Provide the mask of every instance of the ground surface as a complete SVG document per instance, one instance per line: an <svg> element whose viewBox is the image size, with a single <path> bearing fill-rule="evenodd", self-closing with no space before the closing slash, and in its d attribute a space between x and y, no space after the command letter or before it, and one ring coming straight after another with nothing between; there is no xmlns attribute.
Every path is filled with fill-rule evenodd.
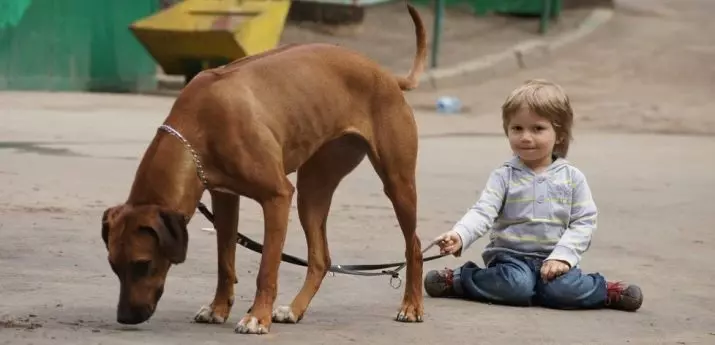
<svg viewBox="0 0 715 345"><path fill-rule="evenodd" d="M711 1L621 0L613 22L584 41L568 47L549 65L473 86L431 93L414 91L408 98L419 109L427 109L439 94L459 95L471 110L467 114L446 116L423 110L416 112L422 136L419 163L419 233L424 243L451 226L474 200L489 172L508 157L507 145L499 131L498 107L508 91L526 78L539 77L559 81L570 91L578 117L570 159L586 173L600 209L599 229L582 268L640 284L645 294L644 306L636 313L609 311L564 312L535 308L517 308L425 298L426 323L403 324L392 321L403 293L388 286L388 279L345 276L328 277L300 325L274 325L271 334L260 337L233 334L233 325L251 304L259 255L239 247L237 299L232 316L225 325L211 326L190 323L194 313L213 296L215 280L215 237L201 229L209 224L198 216L190 222L189 261L172 269L166 292L154 317L146 324L127 328L114 323L119 284L109 269L100 235L100 216L105 207L124 201L143 150L171 105L172 98L74 94L0 93L0 180L3 198L0 202L0 344L130 344L141 340L153 344L320 344L337 343L408 344L473 343L498 344L715 344L714 252L715 240L712 192L715 188L715 119L711 109L715 106L714 25L709 16L715 7ZM401 260L403 241L392 211L367 161L343 182L336 195L328 227L333 263L368 263ZM304 269L284 263L281 267L278 303L287 304L302 284ZM255 203L243 201L240 231L253 238L261 238L262 221ZM304 238L293 211L285 252L304 256ZM425 264L425 270L460 264L452 257ZM478 249L486 243L483 238L466 257L480 262Z"/></svg>

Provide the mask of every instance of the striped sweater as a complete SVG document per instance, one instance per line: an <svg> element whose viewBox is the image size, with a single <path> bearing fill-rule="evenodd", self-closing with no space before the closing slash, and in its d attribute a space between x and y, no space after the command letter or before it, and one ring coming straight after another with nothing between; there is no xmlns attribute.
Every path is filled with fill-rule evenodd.
<svg viewBox="0 0 715 345"><path fill-rule="evenodd" d="M462 239L462 249L454 255L459 256L475 241L491 230L490 241L482 255L484 261L487 265L501 252L547 259L555 259L567 262L574 268L580 262L582 254L590 247L592 235L596 228L597 210L584 174L565 159L558 158L542 173L536 174L515 156L490 174L485 187L477 201L453 227Z"/></svg>

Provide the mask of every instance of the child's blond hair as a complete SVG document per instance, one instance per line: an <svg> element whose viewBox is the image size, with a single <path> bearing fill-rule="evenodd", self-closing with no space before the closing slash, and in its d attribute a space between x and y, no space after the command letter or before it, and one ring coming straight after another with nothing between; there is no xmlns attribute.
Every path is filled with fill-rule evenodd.
<svg viewBox="0 0 715 345"><path fill-rule="evenodd" d="M556 143L553 150L554 154L559 157L565 158L568 152L570 142L572 137L573 112L571 107L569 98L561 86L555 83L540 79L527 80L526 82L514 90L507 98L502 106L502 114L503 126L505 133L508 133L508 125L513 115L523 107L526 107L540 116L549 120L553 126L556 133Z"/></svg>

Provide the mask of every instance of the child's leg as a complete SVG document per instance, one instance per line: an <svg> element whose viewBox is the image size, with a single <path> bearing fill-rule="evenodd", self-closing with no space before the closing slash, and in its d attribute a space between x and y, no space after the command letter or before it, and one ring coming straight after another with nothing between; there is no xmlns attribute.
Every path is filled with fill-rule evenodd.
<svg viewBox="0 0 715 345"><path fill-rule="evenodd" d="M640 288L635 285L608 282L598 273L585 274L578 268L574 268L565 274L547 283L539 280L536 286L537 300L542 306L560 309L582 309L607 307L635 312L641 306L643 298Z"/></svg>
<svg viewBox="0 0 715 345"><path fill-rule="evenodd" d="M474 300L504 304L526 306L530 305L537 279L537 275L532 264L507 255L501 255L492 262L488 268L481 268L472 262L468 262L454 270L432 271L428 273L425 279L425 288L431 297L443 297L454 296Z"/></svg>
<svg viewBox="0 0 715 345"><path fill-rule="evenodd" d="M551 281L545 283L540 277L536 285L536 299L542 306L551 308L564 309L577 309L598 308L603 307L607 295L606 282L604 278L597 273L589 274L584 274L577 266Z"/></svg>
<svg viewBox="0 0 715 345"><path fill-rule="evenodd" d="M513 305L529 306L534 295L538 276L530 262L517 259L511 256L500 255L486 268L480 268L471 262L455 270L455 291L467 298L480 301L485 301Z"/></svg>

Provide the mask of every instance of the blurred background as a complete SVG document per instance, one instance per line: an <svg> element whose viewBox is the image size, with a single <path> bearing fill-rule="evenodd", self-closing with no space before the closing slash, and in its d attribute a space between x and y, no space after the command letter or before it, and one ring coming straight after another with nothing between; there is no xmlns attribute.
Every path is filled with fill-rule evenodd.
<svg viewBox="0 0 715 345"><path fill-rule="evenodd" d="M380 0L174 0L1 0L0 5L0 90L143 92L179 89L200 70L289 43L325 42L338 44L359 50L395 72L406 72L410 67L415 47L413 25L402 1ZM554 35L579 25L594 7L613 7L612 0L410 0L419 8L428 30L431 49L429 68L434 69L499 51L526 39Z"/></svg>

